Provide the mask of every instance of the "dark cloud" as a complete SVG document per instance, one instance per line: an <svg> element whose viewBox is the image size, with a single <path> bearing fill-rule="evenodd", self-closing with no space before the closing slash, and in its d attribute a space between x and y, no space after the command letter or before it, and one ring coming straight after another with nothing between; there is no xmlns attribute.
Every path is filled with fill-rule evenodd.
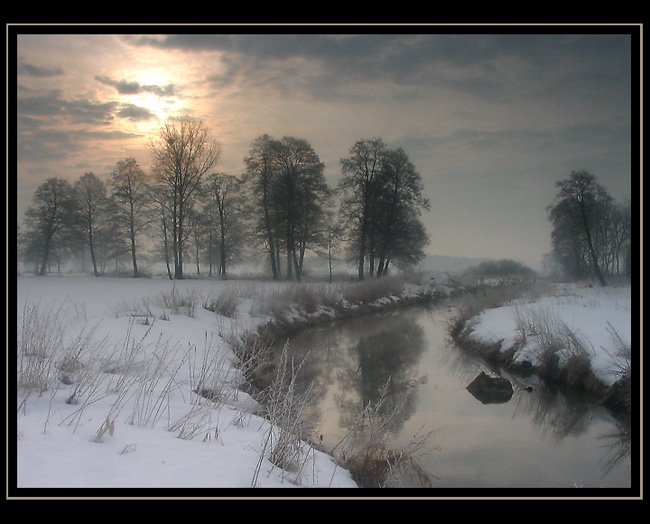
<svg viewBox="0 0 650 524"><path fill-rule="evenodd" d="M445 90L487 101L506 101L510 98L541 97L555 98L589 89L588 96L608 97L613 101L629 94L629 83L620 79L628 78L631 65L631 38L627 35L571 34L328 34L178 34L152 36L128 37L129 44L185 52L220 53L219 72L207 78L214 88L221 88L239 83L285 91L290 82L315 98L332 98L356 92L363 96L361 88L368 83L381 83L394 86L395 91L407 89L411 96L425 96L432 91ZM291 60L302 59L313 67L294 70L290 68Z"/></svg>
<svg viewBox="0 0 650 524"><path fill-rule="evenodd" d="M99 102L86 99L67 100L62 98L58 92L53 92L48 95L17 97L17 112L19 116L60 117L71 123L105 123L113 118L113 114L120 103L111 101L105 102Z"/></svg>
<svg viewBox="0 0 650 524"><path fill-rule="evenodd" d="M171 97L177 95L174 84L169 84L164 86L150 85L143 85L137 82L130 82L123 80L113 80L104 75L96 75L95 79L101 83L115 88L119 94L126 95L134 95L142 93L151 93L161 97Z"/></svg>
<svg viewBox="0 0 650 524"><path fill-rule="evenodd" d="M127 118L132 121L145 121L157 118L157 116L151 111L145 108L132 104L125 104L120 107L120 109L116 112L116 116L123 118Z"/></svg>
<svg viewBox="0 0 650 524"><path fill-rule="evenodd" d="M17 74L24 74L40 78L46 78L63 75L64 71L60 68L51 68L41 67L31 64L23 62L19 62L17 68Z"/></svg>
<svg viewBox="0 0 650 524"><path fill-rule="evenodd" d="M106 142L133 138L133 134L115 130L70 129L54 128L45 127L48 122L40 121L31 121L22 119L16 136L18 161L41 162L61 161L65 160L75 153L83 152L91 142L98 141Z"/></svg>

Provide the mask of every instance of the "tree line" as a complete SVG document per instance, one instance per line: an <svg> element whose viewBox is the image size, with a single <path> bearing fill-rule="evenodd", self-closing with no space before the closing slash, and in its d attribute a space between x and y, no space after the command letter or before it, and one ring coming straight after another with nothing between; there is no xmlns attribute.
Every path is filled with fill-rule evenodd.
<svg viewBox="0 0 650 524"><path fill-rule="evenodd" d="M38 187L24 218L24 231L18 230L19 255L41 276L70 258L89 256L94 276L103 275L109 263L129 257L133 277L141 276L140 261L145 252L164 262L169 279L183 279L188 255L195 261L197 274L207 267L208 274L225 278L232 264L255 252L265 255L273 279L302 280L306 253L312 252L328 257L331 272L333 257L346 246L349 258L355 260L360 280L367 275L384 276L390 265L405 266L422 260L428 237L418 215L430 206L422 194L422 179L402 149L389 150L380 139L359 140L341 162L342 180L336 188L327 187L323 163L307 140L291 137L277 139L265 134L254 140L245 161L246 171L238 175L216 172L221 147L201 120L180 116L162 124L158 138L150 143L152 170L147 174L133 157L118 161L107 182L89 171L72 183L54 176ZM338 195L341 203L337 214L335 201Z"/></svg>

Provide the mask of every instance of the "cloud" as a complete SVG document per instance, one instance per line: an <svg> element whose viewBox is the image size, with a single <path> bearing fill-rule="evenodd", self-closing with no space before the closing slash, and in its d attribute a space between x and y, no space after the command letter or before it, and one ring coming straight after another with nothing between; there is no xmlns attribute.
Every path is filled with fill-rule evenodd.
<svg viewBox="0 0 650 524"><path fill-rule="evenodd" d="M115 130L103 130L48 128L44 127L42 121L29 121L23 117L16 136L17 150L17 161L40 162L62 161L69 158L71 154L85 151L89 143L100 141L104 143L126 139L135 138L136 134Z"/></svg>
<svg viewBox="0 0 650 524"><path fill-rule="evenodd" d="M46 78L63 75L64 71L60 68L51 68L41 67L31 64L24 62L20 62L17 67L17 71L18 75L23 74L40 78Z"/></svg>
<svg viewBox="0 0 650 524"><path fill-rule="evenodd" d="M351 94L364 97L364 89L373 84L392 89L391 97L405 91L412 97L426 97L448 93L479 100L506 103L512 98L523 100L566 97L588 84L592 92L613 100L622 98L630 87L619 79L627 77L631 66L631 38L627 35L549 34L432 34L185 34L123 37L130 45L151 47L169 52L216 54L216 69L207 79L214 87L221 88L233 85L262 86L267 90L302 92L316 99L332 99Z"/></svg>
<svg viewBox="0 0 650 524"><path fill-rule="evenodd" d="M106 123L113 118L113 113L120 104L114 101L100 102L82 98L71 100L63 99L60 91L50 91L49 93L41 95L17 97L17 112L19 116L60 117L71 123Z"/></svg>
<svg viewBox="0 0 650 524"><path fill-rule="evenodd" d="M125 80L113 80L105 75L96 75L95 79L101 83L115 88L119 94L126 95L134 95L144 93L151 93L161 97L169 97L176 96L176 90L174 84L169 84L164 86L152 85L143 85L137 82L129 82Z"/></svg>
<svg viewBox="0 0 650 524"><path fill-rule="evenodd" d="M132 121L144 121L152 119L157 118L156 114L149 110L145 108L132 104L125 104L120 107L120 109L116 112L116 116L123 118L127 118Z"/></svg>

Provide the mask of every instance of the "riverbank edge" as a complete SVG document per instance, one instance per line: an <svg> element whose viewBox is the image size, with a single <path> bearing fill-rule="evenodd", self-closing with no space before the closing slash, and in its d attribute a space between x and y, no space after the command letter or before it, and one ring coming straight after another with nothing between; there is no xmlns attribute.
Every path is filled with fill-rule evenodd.
<svg viewBox="0 0 650 524"><path fill-rule="evenodd" d="M537 376L547 385L558 389L566 393L578 392L587 395L590 400L607 408L616 416L630 417L631 411L631 377L628 373L610 385L606 384L589 368L582 368L577 376L572 370L559 367L556 360L536 365L528 361L518 362L514 359L517 349L515 345L503 348L504 339L488 342L478 340L471 336L473 331L473 321L483 310L498 307L503 303L498 302L481 308L471 307L461 308L450 321L448 331L450 338L458 348L480 358L492 367L501 368L515 376L524 377ZM514 298L511 294L508 299L524 297L530 286L515 286ZM469 295L474 295L481 290L473 289Z"/></svg>
<svg viewBox="0 0 650 524"><path fill-rule="evenodd" d="M367 302L363 301L350 302L343 300L333 305L318 308L310 313L304 312L287 317L275 315L269 320L258 325L256 329L246 332L235 342L229 344L238 357L244 360L255 357L247 354L250 350L256 351L259 346L273 347L276 351L282 342L307 330L353 320L375 314L386 314L411 307L432 306L463 293L465 288L455 286L442 285L444 286L420 286L412 287L400 295L388 294ZM271 389L274 381L277 377L276 368L267 364L258 369L243 369L248 385L246 392L252 395L264 411L266 408L265 392ZM364 471L353 471L349 464L342 463L320 444L309 439L300 438L311 447L330 456L341 467L350 471L353 479L361 487L365 487L359 483L359 472L363 477ZM257 412L258 416L265 416L264 412ZM361 468L370 466L361 464Z"/></svg>
<svg viewBox="0 0 650 524"><path fill-rule="evenodd" d="M351 302L344 300L332 305L318 307L315 311L311 312L302 311L290 316L275 315L269 320L262 322L254 329L242 334L239 340L230 344L237 356L245 355L247 346L254 346L260 343L274 346L307 330L326 326L339 322L344 322L375 314L387 313L415 306L431 306L440 301L462 294L465 290L459 287L429 288L423 286L418 291L410 290L402 295L385 295L368 302L363 301ZM261 391L269 385L267 380L252 376L246 377L256 390ZM268 375L267 369L264 375Z"/></svg>

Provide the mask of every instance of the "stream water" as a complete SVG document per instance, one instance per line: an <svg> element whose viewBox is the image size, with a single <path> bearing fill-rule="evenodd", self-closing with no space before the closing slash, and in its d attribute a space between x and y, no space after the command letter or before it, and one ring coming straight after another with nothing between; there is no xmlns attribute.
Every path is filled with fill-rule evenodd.
<svg viewBox="0 0 650 524"><path fill-rule="evenodd" d="M509 400L498 403L484 403L467 390L468 384L483 371L492 372L487 366L449 343L446 328L452 306L443 305L432 308L410 308L384 315L365 317L301 333L288 343L295 362L304 361L297 377L303 389L309 388L312 399L307 411L317 437L325 450L339 456L350 452L351 428L359 428L364 408L376 406L376 413L386 415L381 425L390 434L386 445L392 449L413 449L411 467L400 468L392 474L385 486L451 488L632 488L631 427L614 418L605 408L544 388L533 379L523 382L512 377L514 392Z"/></svg>

